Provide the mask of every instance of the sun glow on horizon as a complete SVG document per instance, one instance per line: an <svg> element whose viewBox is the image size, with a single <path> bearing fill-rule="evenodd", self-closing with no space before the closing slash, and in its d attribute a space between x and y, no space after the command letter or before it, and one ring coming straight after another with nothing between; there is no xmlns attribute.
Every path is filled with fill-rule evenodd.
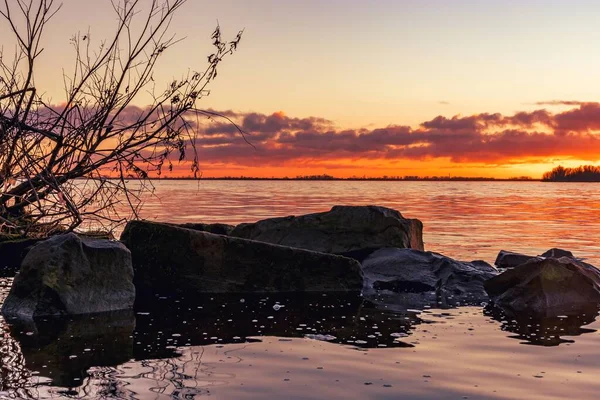
<svg viewBox="0 0 600 400"><path fill-rule="evenodd" d="M595 102L600 96L600 54L595 50L600 37L595 16L600 13L600 3L578 0L542 7L536 2L486 2L476 7L467 0L419 2L405 1L382 1L371 4L350 0L340 8L338 2L253 1L227 0L210 3L189 1L172 22L173 33L184 41L171 48L156 66L153 77L159 88L193 70L203 70L211 50L210 35L217 19L227 37L245 27L243 39L236 54L220 67L218 79L209 87L211 94L198 103L198 107L226 112L248 135L249 146L227 122L219 119L198 129L197 149L202 173L209 177L228 176L285 177L326 174L339 177L428 176L451 176L508 178L522 176L537 178L559 164L570 167L600 162L600 106ZM64 0L64 6L49 24L35 84L54 103L60 103L65 96L63 74L69 74L75 56L70 39L77 32L88 32L91 50L112 34L116 21L112 8L101 2ZM183 162L164 175L189 176L189 165ZM0 26L0 45L11 48L10 36L6 26ZM145 107L151 98L143 95L134 102L137 107Z"/></svg>

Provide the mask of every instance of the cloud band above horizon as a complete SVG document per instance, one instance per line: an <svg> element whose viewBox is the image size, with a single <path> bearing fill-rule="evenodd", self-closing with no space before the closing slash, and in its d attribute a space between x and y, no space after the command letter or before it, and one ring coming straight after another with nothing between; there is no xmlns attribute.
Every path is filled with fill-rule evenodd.
<svg viewBox="0 0 600 400"><path fill-rule="evenodd" d="M475 163L489 165L517 164L526 162L545 163L558 158L596 162L600 160L600 103L586 102L569 102L578 106L565 111L554 113L544 109L519 112L509 115L483 113L469 116L437 117L414 127L395 125L372 129L338 129L332 121L319 117L296 118L290 117L281 112L270 114L225 111L221 113L236 122L246 134L246 139L254 146L249 146L232 123L217 118L196 128L200 131L196 143L203 164L219 163L246 167L272 166L285 167L298 163L330 163L338 159L346 163L350 160L371 160L388 161L409 160L434 162L439 159L445 159L456 164Z"/></svg>

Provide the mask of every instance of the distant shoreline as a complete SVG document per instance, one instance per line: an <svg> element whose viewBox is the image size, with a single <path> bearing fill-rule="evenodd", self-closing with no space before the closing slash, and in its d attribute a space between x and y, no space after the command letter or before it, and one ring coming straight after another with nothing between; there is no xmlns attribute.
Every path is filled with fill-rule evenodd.
<svg viewBox="0 0 600 400"><path fill-rule="evenodd" d="M448 178L435 177L429 178L309 178L303 178L251 177L203 177L199 178L187 177L151 177L145 178L127 177L126 180L130 181L143 180L166 181L317 181L321 182L326 181L377 182L527 182L572 183L600 183L600 181L584 180L558 180L536 179L530 178L526 179L518 178L470 178L466 177ZM119 180L119 178L109 177L104 177L105 179L114 180Z"/></svg>
<svg viewBox="0 0 600 400"><path fill-rule="evenodd" d="M235 176L207 177L161 177L149 178L156 180L218 180L223 181L227 180L238 181L380 181L437 182L441 181L452 182L579 182L596 183L600 182L600 167L589 165L586 165L575 168L565 168L561 166L556 167L552 171L544 173L542 178L535 179L529 176L515 176L507 178L479 177L451 176L419 176L415 175L395 176L391 176L385 175L377 177L358 176L344 177L336 177L332 175L325 174L311 175L298 175L294 177L269 177Z"/></svg>
<svg viewBox="0 0 600 400"><path fill-rule="evenodd" d="M203 177L199 178L187 177L153 177L147 179L154 180L192 181L212 180L210 181L383 181L388 182L392 181L405 182L438 182L442 181L463 182L541 182L541 179L525 178L483 178L455 177L407 178L339 178L335 177L327 178L292 178L262 177ZM130 180L142 180L137 178L127 178Z"/></svg>

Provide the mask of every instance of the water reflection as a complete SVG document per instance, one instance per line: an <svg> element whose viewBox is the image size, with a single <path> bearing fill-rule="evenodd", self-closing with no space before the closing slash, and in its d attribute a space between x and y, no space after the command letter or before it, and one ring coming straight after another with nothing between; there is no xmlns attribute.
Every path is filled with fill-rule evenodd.
<svg viewBox="0 0 600 400"><path fill-rule="evenodd" d="M2 390L22 388L33 377L42 376L44 385L73 388L84 385L91 376L90 368L115 367L132 359L139 361L178 358L183 347L258 342L262 336L276 336L284 338L306 338L350 345L359 348L396 347L413 347L404 340L414 327L423 322L417 310L394 312L378 309L356 294L315 293L272 296L248 295L224 295L196 296L192 299L162 297L146 298L136 306L135 317L133 311L101 314L67 319L45 319L27 322L9 319L3 333L1 352L4 361L2 372ZM109 386L115 382L109 380L103 383Z"/></svg>
<svg viewBox="0 0 600 400"><path fill-rule="evenodd" d="M377 291L373 290L365 289L364 297L375 307L392 312L402 313L410 309L416 309L420 310L432 308L443 309L449 309L464 306L479 306L487 304L489 298L481 296L481 294L473 294L459 295L434 291L413 293L407 292L394 292L386 290L381 290Z"/></svg>
<svg viewBox="0 0 600 400"><path fill-rule="evenodd" d="M133 333L136 326L133 311L123 312L107 313L67 319L44 319L26 322L17 320L9 320L9 331L13 339L17 341L20 349L19 361L11 363L15 366L22 358L28 370L50 379L45 384L64 387L79 386L88 375L88 370L92 367L107 367L116 366L130 360L133 355Z"/></svg>
<svg viewBox="0 0 600 400"><path fill-rule="evenodd" d="M573 340L566 338L596 331L582 327L596 320L599 309L579 310L568 315L535 317L510 314L495 307L465 307L444 310L437 306L411 303L408 296L404 309L395 304L391 309L371 302L356 294L314 294L279 295L220 295L181 297L155 297L139 301L134 312L122 312L58 320L41 320L31 323L10 320L0 325L2 336L0 351L2 359L0 391L21 398L69 397L74 398L145 398L149 393L161 397L190 399L213 394L215 389L229 385L239 377L228 369L234 364L253 365L243 357L256 357L248 349L255 345L265 348L261 360L275 364L268 369L276 369L286 348L305 349L307 356L298 361L312 360L322 346L337 346L360 356L383 351L386 357L399 357L394 365L410 363L427 365L427 358L420 361L414 351L446 352L457 346L470 349L476 359L485 359L489 354L477 350L475 342L492 340L502 353L508 351L500 338L491 338L489 318L499 322L502 330L512 332L524 343L545 346L553 346ZM347 353L340 353L335 357L355 358ZM400 353L392 353L393 348L410 350ZM324 355L323 362L334 362L329 356ZM315 365L313 370L318 371L323 365ZM292 370L288 360L285 368Z"/></svg>
<svg viewBox="0 0 600 400"><path fill-rule="evenodd" d="M367 302L358 294L338 293L263 295L250 294L244 295L216 295L198 296L191 299L160 297L145 300L138 306L134 353L135 359L164 358L176 356L179 346L237 343L257 341L256 337L267 336L290 337L305 337L342 344L349 344L361 348L390 347L408 347L413 346L398 339L409 335L414 326L423 322L417 310L395 312L379 309Z"/></svg>
<svg viewBox="0 0 600 400"><path fill-rule="evenodd" d="M484 308L484 314L491 317L495 320L500 322L502 330L517 334L509 338L521 340L523 344L546 346L557 346L564 343L574 343L574 339L567 339L567 337L579 336L583 334L596 332L595 329L583 328L588 325L594 322L600 313L600 305L596 304L569 310L563 310L559 313L551 312L545 315L534 315L523 313L518 313L508 309L504 309L490 304Z"/></svg>

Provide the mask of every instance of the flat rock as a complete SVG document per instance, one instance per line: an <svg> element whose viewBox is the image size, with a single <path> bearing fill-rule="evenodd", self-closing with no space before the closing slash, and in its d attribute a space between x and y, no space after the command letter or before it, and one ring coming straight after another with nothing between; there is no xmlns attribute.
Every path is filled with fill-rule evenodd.
<svg viewBox="0 0 600 400"><path fill-rule="evenodd" d="M9 294L2 307L3 315L25 318L32 318L42 316L88 314L132 308L135 298L135 289L133 285L133 273L130 251L120 243L113 241L82 238L72 233L52 237L37 244L28 252L22 263L20 271L16 276Z"/></svg>
<svg viewBox="0 0 600 400"><path fill-rule="evenodd" d="M356 256L366 250L371 251L386 247L409 248L423 250L422 223L416 219L406 219L397 210L376 206L334 206L331 211L306 215L267 219L254 223L238 225L231 233L232 236L321 252Z"/></svg>
<svg viewBox="0 0 600 400"><path fill-rule="evenodd" d="M363 261L362 265L365 278L365 293L384 290L403 294L402 299L403 303L424 301L426 303L434 299L441 301L449 297L469 301L482 301L488 298L483 286L484 282L498 274L497 270L483 261L461 262L436 253L407 249L389 248L376 251ZM419 294L419 296L409 295L405 294Z"/></svg>
<svg viewBox="0 0 600 400"><path fill-rule="evenodd" d="M361 291L363 280L360 265L356 260L344 257L238 238L182 228L171 225L140 221L133 221L127 224L121 239L132 252L136 288L152 292L169 291L196 291L200 293L245 293L258 292Z"/></svg>
<svg viewBox="0 0 600 400"><path fill-rule="evenodd" d="M546 313L550 310L567 310L600 302L600 270L589 264L567 257L560 258L534 258L526 263L509 270L485 282L485 289L494 303L500 306L519 311L524 310L537 313Z"/></svg>

